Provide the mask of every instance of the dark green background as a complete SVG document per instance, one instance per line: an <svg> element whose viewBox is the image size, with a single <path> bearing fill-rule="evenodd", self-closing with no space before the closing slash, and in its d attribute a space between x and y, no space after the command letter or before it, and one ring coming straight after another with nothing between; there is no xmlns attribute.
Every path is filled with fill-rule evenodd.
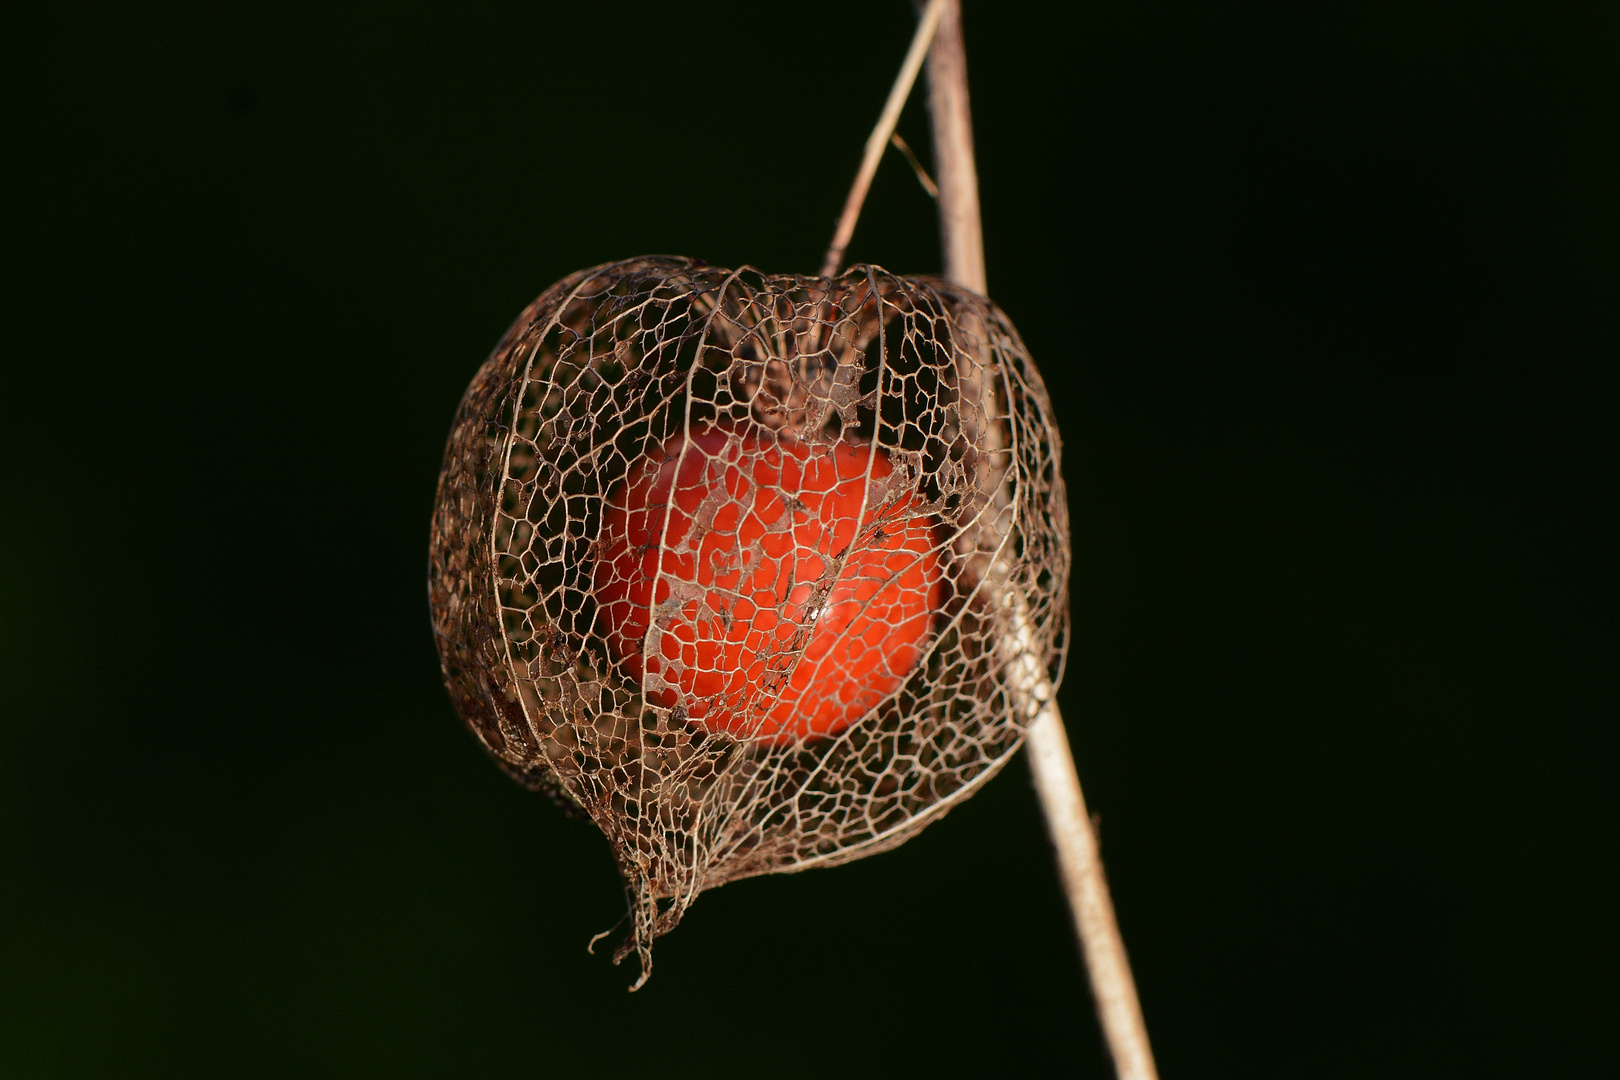
<svg viewBox="0 0 1620 1080"><path fill-rule="evenodd" d="M842 869L740 883L706 895L664 941L645 991L583 946L623 911L606 843L501 775L457 724L439 679L424 599L427 525L441 447L461 389L520 306L574 268L651 251L812 272L912 26L905 2L60 8L4 29L3 511L0 515L0 1075L911 1076L1107 1071L1024 764L902 849ZM1620 36L1606 5L1026 5L968 0L968 37L992 293L1022 328L1059 405L1075 529L1074 642L1062 697L1165 1077L1594 1075L1615 1060L1615 490L1620 232ZM902 273L938 269L932 204L891 154L850 253ZM926 158L927 122L915 102L901 127Z"/></svg>

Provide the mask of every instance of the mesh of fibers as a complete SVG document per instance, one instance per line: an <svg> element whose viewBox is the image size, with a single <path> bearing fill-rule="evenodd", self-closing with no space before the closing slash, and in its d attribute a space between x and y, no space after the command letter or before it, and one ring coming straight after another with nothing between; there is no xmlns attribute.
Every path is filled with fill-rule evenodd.
<svg viewBox="0 0 1620 1080"><path fill-rule="evenodd" d="M1067 631L1068 533L1056 430L1045 388L1013 326L989 300L945 282L858 266L833 279L731 271L680 258L645 257L582 271L552 286L521 314L466 390L449 437L432 525L429 597L445 677L459 714L509 773L601 827L626 882L631 928L614 961L636 951L645 981L653 939L671 930L701 890L754 875L838 864L897 846L973 792L1005 764L1061 675Z"/></svg>

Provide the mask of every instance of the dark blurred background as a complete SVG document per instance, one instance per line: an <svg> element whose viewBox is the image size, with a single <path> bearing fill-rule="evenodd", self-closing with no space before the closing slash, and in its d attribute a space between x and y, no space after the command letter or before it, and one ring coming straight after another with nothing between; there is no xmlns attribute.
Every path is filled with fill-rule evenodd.
<svg viewBox="0 0 1620 1080"><path fill-rule="evenodd" d="M658 951L644 991L584 945L624 910L606 841L501 775L452 715L427 626L425 546L439 457L461 389L521 306L568 271L653 251L812 273L913 26L907 2L725 3L57 7L8 20L3 49L4 221L0 683L0 1076L901 1075L1108 1071L1024 764L901 849L845 868L739 883L705 895ZM966 20L992 293L1023 330L1059 405L1075 533L1074 642L1062 699L1165 1077L1591 1076L1620 1054L1615 1017L1615 518L1620 266L1620 29L1609 5L1345 4L1014 5L968 0ZM939 269L933 205L893 153L882 168L850 255L904 273ZM900 129L926 159L929 133L919 98Z"/></svg>

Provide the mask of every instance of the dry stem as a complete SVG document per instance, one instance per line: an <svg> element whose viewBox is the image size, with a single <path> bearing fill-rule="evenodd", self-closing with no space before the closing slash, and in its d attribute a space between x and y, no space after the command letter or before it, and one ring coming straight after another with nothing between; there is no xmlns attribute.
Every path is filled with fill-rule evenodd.
<svg viewBox="0 0 1620 1080"><path fill-rule="evenodd" d="M1083 953L1100 1020L1119 1080L1158 1080L1136 990L1066 734L1056 702L1049 698L1030 724L1027 737L1035 785L1057 854L1061 876ZM837 273L872 178L920 66L923 50L928 49L930 100L945 278L984 295L988 292L960 9L960 0L931 0L921 17L908 54L878 122L868 140L862 162L822 268L822 277ZM1032 670L1019 677L1038 701L1040 674ZM1018 648L1016 630L1010 647Z"/></svg>
<svg viewBox="0 0 1620 1080"><path fill-rule="evenodd" d="M1086 966L1100 1020L1120 1080L1156 1080L1157 1074L1134 982L1099 855L1096 837L1086 810L1066 732L1054 701L1030 726L1027 739L1032 774L1058 857L1060 873L1076 929L1082 942Z"/></svg>
<svg viewBox="0 0 1620 1080"><path fill-rule="evenodd" d="M944 8L928 58L930 107L945 278L987 296L983 238L959 0L944 0Z"/></svg>
<svg viewBox="0 0 1620 1080"><path fill-rule="evenodd" d="M1060 713L1053 699L1037 714L1028 731L1029 757L1036 787L1058 857L1064 887L1081 943L1099 1018L1120 1080L1158 1080L1132 975ZM946 278L983 294L987 287L959 0L943 0L944 8L929 56L930 106L933 124L940 219ZM935 0L929 14L941 3Z"/></svg>

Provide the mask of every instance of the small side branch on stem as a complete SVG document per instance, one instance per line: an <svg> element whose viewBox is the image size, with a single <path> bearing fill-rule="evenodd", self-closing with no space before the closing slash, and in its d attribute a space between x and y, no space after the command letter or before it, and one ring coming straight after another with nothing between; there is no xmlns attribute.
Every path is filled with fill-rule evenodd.
<svg viewBox="0 0 1620 1080"><path fill-rule="evenodd" d="M932 0L923 13L904 61L877 123L867 141L863 158L820 270L820 276L829 277L837 273L851 239L874 174L893 133L901 111L920 70L946 4L946 0Z"/></svg>

